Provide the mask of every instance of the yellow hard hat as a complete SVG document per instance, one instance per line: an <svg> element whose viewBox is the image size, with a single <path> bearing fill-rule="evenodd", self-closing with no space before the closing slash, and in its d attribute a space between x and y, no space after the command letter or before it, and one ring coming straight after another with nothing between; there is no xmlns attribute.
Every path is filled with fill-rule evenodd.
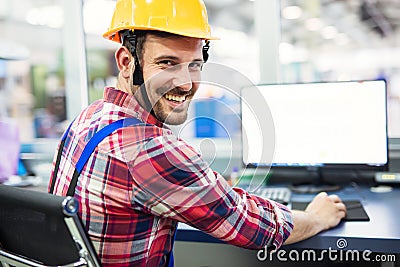
<svg viewBox="0 0 400 267"><path fill-rule="evenodd" d="M203 0L117 0L116 7L112 19L110 28L103 35L104 38L117 42L121 42L118 32L125 29L138 30L156 30L189 37L199 38L207 40L220 39L215 37L211 36L211 32L206 9Z"/></svg>

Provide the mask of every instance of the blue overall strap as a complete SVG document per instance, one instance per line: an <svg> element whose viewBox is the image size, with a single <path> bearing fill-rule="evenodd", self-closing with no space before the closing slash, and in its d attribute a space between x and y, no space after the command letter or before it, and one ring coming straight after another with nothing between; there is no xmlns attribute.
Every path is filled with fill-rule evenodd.
<svg viewBox="0 0 400 267"><path fill-rule="evenodd" d="M70 184L67 192L67 196L74 196L75 190L77 184L78 178L83 168L87 162L89 158L99 143L106 137L118 129L125 127L136 125L143 122L136 118L126 118L114 122L106 126L100 130L96 133L92 137L86 145L77 163L76 164L74 173Z"/></svg>
<svg viewBox="0 0 400 267"><path fill-rule="evenodd" d="M72 124L74 122L72 121L65 132L64 133L61 139L55 163L55 167L53 173L53 177L51 177L51 183L49 191L51 193L53 193L56 179L56 176L58 172L62 154L62 152L64 145Z"/></svg>
<svg viewBox="0 0 400 267"><path fill-rule="evenodd" d="M67 137L71 127L74 121L74 119L70 124L67 129L64 133L61 139L63 141L65 141L66 137Z"/></svg>
<svg viewBox="0 0 400 267"><path fill-rule="evenodd" d="M130 126L138 124L143 122L139 120L136 118L126 118L114 122L106 126L97 132L89 141L86 145L82 153L80 158L77 163L75 167L77 169L78 173L80 173L86 163L96 147L102 140L116 130L121 128Z"/></svg>

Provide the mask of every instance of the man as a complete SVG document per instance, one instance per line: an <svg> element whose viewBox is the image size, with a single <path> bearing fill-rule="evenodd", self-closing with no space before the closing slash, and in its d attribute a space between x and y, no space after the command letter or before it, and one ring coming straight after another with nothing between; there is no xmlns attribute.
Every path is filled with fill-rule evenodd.
<svg viewBox="0 0 400 267"><path fill-rule="evenodd" d="M92 136L108 125L123 118L137 118L142 122L130 127L119 128L99 143L83 167L73 193L80 203L80 214L104 266L166 266L178 222L184 222L228 243L249 249L278 248L285 242L292 243L309 237L323 230L336 226L345 215L345 207L337 196L328 196L324 193L319 194L304 212L288 210L285 206L252 195L238 188L232 189L221 175L212 171L195 150L169 130L166 124L177 125L185 122L189 103L198 89L202 64L207 60L208 41L214 39L210 33L205 6L201 0L118 0L110 29L104 37L124 44L114 53L119 72L116 88L106 88L103 99L95 102L83 111L72 124L64 142L60 148L61 154L53 172L54 184L49 186L49 191L61 195L67 194L78 161Z"/></svg>

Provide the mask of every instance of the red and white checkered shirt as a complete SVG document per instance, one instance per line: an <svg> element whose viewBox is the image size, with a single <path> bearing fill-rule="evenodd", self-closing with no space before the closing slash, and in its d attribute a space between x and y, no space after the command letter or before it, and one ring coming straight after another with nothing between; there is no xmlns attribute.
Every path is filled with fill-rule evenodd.
<svg viewBox="0 0 400 267"><path fill-rule="evenodd" d="M108 124L124 118L135 117L146 123L119 129L107 137L98 145L81 172L76 188L75 196L80 203L80 214L100 258L104 266L165 266L166 255L170 252L177 221L185 223L201 230L227 243L250 249L260 249L266 246L280 247L289 235L293 227L291 213L285 206L252 195L239 188L231 188L221 175L211 170L209 166L195 150L140 106L133 96L113 88L106 88L103 100L96 101L83 111L73 122L65 143L55 185L54 194L65 195L74 172L74 167L89 139L98 131Z"/></svg>

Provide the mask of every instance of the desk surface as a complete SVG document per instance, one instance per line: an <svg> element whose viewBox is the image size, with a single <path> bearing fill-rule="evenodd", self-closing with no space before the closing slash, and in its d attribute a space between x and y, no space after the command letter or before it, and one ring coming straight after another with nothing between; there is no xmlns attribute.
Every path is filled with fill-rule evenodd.
<svg viewBox="0 0 400 267"><path fill-rule="evenodd" d="M391 192L381 193L371 192L370 188L353 186L355 187L347 187L335 193L340 196L343 200L360 200L370 218L369 222L358 222L354 221L346 222L341 222L337 227L321 233L311 238L286 247L290 248L319 249L336 249L341 248L352 250L369 250L374 252L393 253L400 253L400 188L394 188ZM221 243L221 241L209 235L187 225L180 224L177 235L177 241L183 241ZM310 201L314 195L304 194L292 194L292 201Z"/></svg>

